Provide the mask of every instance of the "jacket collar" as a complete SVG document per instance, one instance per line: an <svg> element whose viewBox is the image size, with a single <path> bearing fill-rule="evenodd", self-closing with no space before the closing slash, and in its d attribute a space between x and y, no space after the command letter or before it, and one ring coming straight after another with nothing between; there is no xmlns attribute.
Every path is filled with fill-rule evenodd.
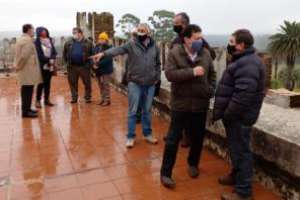
<svg viewBox="0 0 300 200"><path fill-rule="evenodd" d="M133 39L136 45L144 50L146 50L153 46L155 44L154 40L150 37L149 38L150 40L148 46L146 47L139 41L137 37L136 37Z"/></svg>
<svg viewBox="0 0 300 200"><path fill-rule="evenodd" d="M256 50L255 49L254 47L250 47L246 49L244 49L246 50L240 53L233 54L232 60L233 62L247 55L254 54Z"/></svg>
<svg viewBox="0 0 300 200"><path fill-rule="evenodd" d="M201 59L202 61L203 48L199 51L197 52L197 56L194 61L191 60L188 54L185 49L184 44L180 44L180 55L184 57L188 60L189 63L193 64L198 63Z"/></svg>

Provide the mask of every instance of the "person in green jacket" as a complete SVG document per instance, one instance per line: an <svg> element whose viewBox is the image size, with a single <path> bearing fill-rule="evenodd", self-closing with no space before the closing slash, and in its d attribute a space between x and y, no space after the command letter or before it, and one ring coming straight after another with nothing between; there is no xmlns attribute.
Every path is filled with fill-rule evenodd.
<svg viewBox="0 0 300 200"><path fill-rule="evenodd" d="M104 106L108 106L111 104L110 87L111 74L113 73L113 60L111 57L107 57L102 59L97 62L94 63L93 68L95 72L97 81L99 86L101 96L101 100L99 104L99 105ZM99 34L97 44L94 49L94 54L96 54L102 52L111 48L112 47L109 43L109 37L107 33L103 32Z"/></svg>

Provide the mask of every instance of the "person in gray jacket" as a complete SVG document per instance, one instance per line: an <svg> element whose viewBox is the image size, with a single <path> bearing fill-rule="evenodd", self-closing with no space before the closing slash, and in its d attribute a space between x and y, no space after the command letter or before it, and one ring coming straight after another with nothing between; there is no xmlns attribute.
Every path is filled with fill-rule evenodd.
<svg viewBox="0 0 300 200"><path fill-rule="evenodd" d="M128 55L128 70L127 74L128 86L128 102L129 106L128 115L128 132L126 146L131 149L135 143L136 116L139 105L142 107L142 121L143 133L146 141L152 144L157 144L158 140L152 135L151 120L151 108L155 90L155 85L159 80L160 82L161 70L160 51L154 40L151 37L151 32L149 26L146 24L140 24L137 28L137 37L122 46L110 49L101 53L95 55L90 58L97 62L103 57L113 57L126 54Z"/></svg>

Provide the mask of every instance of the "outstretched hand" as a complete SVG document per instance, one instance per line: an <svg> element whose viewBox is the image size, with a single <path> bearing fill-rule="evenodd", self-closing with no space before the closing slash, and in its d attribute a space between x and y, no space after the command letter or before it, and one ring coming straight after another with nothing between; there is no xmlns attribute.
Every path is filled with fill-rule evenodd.
<svg viewBox="0 0 300 200"><path fill-rule="evenodd" d="M92 56L89 57L89 59L92 59L94 63L99 62L99 60L105 55L103 53L99 53L97 54L96 54Z"/></svg>

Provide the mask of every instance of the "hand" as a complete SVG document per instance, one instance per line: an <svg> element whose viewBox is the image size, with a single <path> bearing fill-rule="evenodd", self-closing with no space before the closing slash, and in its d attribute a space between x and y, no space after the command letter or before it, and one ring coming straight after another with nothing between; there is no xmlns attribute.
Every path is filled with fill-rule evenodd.
<svg viewBox="0 0 300 200"><path fill-rule="evenodd" d="M95 62L99 62L99 61L104 55L104 53L99 53L95 55L94 55L88 58L91 59L92 59L94 63Z"/></svg>
<svg viewBox="0 0 300 200"><path fill-rule="evenodd" d="M208 126L213 126L215 122L212 114L208 117Z"/></svg>
<svg viewBox="0 0 300 200"><path fill-rule="evenodd" d="M193 69L194 75L195 76L203 76L205 72L204 68L202 66L198 66Z"/></svg>
<svg viewBox="0 0 300 200"><path fill-rule="evenodd" d="M93 69L98 69L98 66L94 64L93 67Z"/></svg>

